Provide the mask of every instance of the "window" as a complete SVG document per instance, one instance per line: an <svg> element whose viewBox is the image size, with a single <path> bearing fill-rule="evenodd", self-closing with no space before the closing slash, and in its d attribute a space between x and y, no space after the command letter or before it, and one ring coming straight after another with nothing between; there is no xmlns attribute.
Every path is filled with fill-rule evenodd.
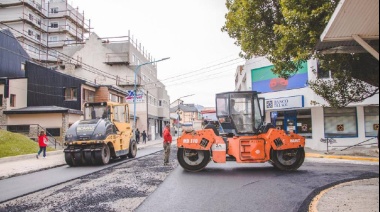
<svg viewBox="0 0 380 212"><path fill-rule="evenodd" d="M61 132L60 128L46 128L47 136L61 137L59 136L61 136Z"/></svg>
<svg viewBox="0 0 380 212"><path fill-rule="evenodd" d="M50 25L51 28L58 28L58 22L51 22Z"/></svg>
<svg viewBox="0 0 380 212"><path fill-rule="evenodd" d="M32 30L28 30L28 34L29 36L33 36L33 34L34 34Z"/></svg>
<svg viewBox="0 0 380 212"><path fill-rule="evenodd" d="M321 66L320 62L318 60L317 67L317 75L318 79L327 79L331 78L331 71L324 70Z"/></svg>
<svg viewBox="0 0 380 212"><path fill-rule="evenodd" d="M39 25L41 25L41 20L39 18L37 21L38 26Z"/></svg>
<svg viewBox="0 0 380 212"><path fill-rule="evenodd" d="M30 128L30 126L28 125L14 125L12 126L7 126L7 131L17 133L22 133L29 134Z"/></svg>
<svg viewBox="0 0 380 212"><path fill-rule="evenodd" d="M366 137L375 137L378 135L379 125L379 107L373 106L367 106L369 107L364 107L365 123L365 131Z"/></svg>
<svg viewBox="0 0 380 212"><path fill-rule="evenodd" d="M16 95L15 94L11 94L10 97L10 107L15 107L16 105Z"/></svg>
<svg viewBox="0 0 380 212"><path fill-rule="evenodd" d="M0 94L0 107L4 106L3 105L3 96L4 95Z"/></svg>
<svg viewBox="0 0 380 212"><path fill-rule="evenodd" d="M29 14L29 20L32 21L34 20L34 18L32 14Z"/></svg>
<svg viewBox="0 0 380 212"><path fill-rule="evenodd" d="M129 121L127 119L128 113L125 106L114 106L113 109L114 119L116 122L120 122L125 123Z"/></svg>
<svg viewBox="0 0 380 212"><path fill-rule="evenodd" d="M58 37L56 36L50 36L49 38L49 42L57 42L58 41Z"/></svg>
<svg viewBox="0 0 380 212"><path fill-rule="evenodd" d="M57 7L52 8L50 9L50 13L58 13L59 12L59 8Z"/></svg>
<svg viewBox="0 0 380 212"><path fill-rule="evenodd" d="M83 102L94 102L95 98L94 100L95 96L95 92L90 90L84 89L83 96Z"/></svg>
<svg viewBox="0 0 380 212"><path fill-rule="evenodd" d="M357 126L357 117L356 108L341 108L337 109L333 108L325 108L324 111L324 122L325 136L326 138L343 137L357 137L358 133Z"/></svg>
<svg viewBox="0 0 380 212"><path fill-rule="evenodd" d="M41 40L41 36L40 35L36 35L36 39L39 40Z"/></svg>
<svg viewBox="0 0 380 212"><path fill-rule="evenodd" d="M78 96L77 89L78 88L66 88L65 91L65 100L68 101L76 101L77 99L77 94Z"/></svg>

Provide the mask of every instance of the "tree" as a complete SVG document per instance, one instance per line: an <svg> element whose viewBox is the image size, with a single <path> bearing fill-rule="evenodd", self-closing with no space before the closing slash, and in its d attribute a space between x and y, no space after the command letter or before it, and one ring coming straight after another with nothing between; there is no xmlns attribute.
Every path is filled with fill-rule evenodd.
<svg viewBox="0 0 380 212"><path fill-rule="evenodd" d="M288 78L295 74L304 62L312 58L317 58L321 63L323 69L332 71L334 79L328 82L321 80L310 81L309 84L314 91L321 96L333 107L344 107L353 102L359 102L378 93L379 81L379 66L378 61L373 58L368 54L334 54L328 55L316 54L314 50L321 35L336 7L340 0L227 0L226 4L228 11L225 24L221 30L228 33L230 37L236 39L236 45L240 46L242 51L239 55L246 59L252 58L254 56L266 56L274 65L273 72L283 78ZM345 89L340 86L353 86L349 89ZM347 82L352 82L352 84L347 84ZM345 65L341 65L343 61ZM367 76L371 73L371 77Z"/></svg>

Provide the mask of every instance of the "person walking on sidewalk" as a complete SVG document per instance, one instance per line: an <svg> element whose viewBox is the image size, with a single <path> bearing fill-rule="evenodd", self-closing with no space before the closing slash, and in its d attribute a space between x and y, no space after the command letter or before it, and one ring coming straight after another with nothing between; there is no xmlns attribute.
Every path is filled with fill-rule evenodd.
<svg viewBox="0 0 380 212"><path fill-rule="evenodd" d="M40 154L41 154L42 151L43 153L43 158L46 158L46 149L48 141L47 137L44 131L42 130L39 135L38 138L39 148L40 148L36 156L37 160L38 159Z"/></svg>
<svg viewBox="0 0 380 212"><path fill-rule="evenodd" d="M146 145L147 138L147 134L144 129L142 135L143 141L143 145L145 143Z"/></svg>
<svg viewBox="0 0 380 212"><path fill-rule="evenodd" d="M137 144L139 144L140 140L140 133L139 129L136 129L135 135Z"/></svg>
<svg viewBox="0 0 380 212"><path fill-rule="evenodd" d="M170 131L170 124L167 124L164 130L163 135L164 140L163 144L164 152L164 165L168 165L169 164L170 150L172 141L172 137Z"/></svg>

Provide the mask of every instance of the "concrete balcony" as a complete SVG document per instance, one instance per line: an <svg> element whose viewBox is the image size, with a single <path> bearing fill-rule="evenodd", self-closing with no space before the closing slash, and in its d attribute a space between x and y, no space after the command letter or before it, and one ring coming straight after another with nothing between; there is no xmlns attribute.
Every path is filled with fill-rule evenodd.
<svg viewBox="0 0 380 212"><path fill-rule="evenodd" d="M130 65L129 57L129 53L107 53L105 58L105 62L104 63L111 66L116 65L126 65L126 66Z"/></svg>

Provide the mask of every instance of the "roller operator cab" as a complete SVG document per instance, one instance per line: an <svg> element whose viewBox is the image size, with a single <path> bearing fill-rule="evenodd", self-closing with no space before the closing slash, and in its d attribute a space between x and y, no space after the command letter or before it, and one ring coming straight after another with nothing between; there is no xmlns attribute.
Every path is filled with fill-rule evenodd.
<svg viewBox="0 0 380 212"><path fill-rule="evenodd" d="M195 131L184 131L182 135L177 141L178 151L177 155L179 163L185 170L194 172L200 171L206 167L211 159L216 163L226 163L226 161L235 161L238 163L260 163L269 162L277 169L289 171L296 170L303 164L305 156L305 138L292 132L288 134L285 131L276 129L270 124L264 124L265 114L265 98L259 98L257 92L254 91L250 92L233 92L216 94L216 109L217 117L222 128L219 132L214 125L207 125L203 130Z"/></svg>
<svg viewBox="0 0 380 212"><path fill-rule="evenodd" d="M86 103L84 106L84 119L76 122L69 128L66 134L64 143L66 147L64 151L66 163L71 166L92 165L101 165L108 164L110 159L130 157L133 158L137 155L137 146L133 138L132 128L130 123L129 110L128 104L124 103L99 102L97 103Z"/></svg>

